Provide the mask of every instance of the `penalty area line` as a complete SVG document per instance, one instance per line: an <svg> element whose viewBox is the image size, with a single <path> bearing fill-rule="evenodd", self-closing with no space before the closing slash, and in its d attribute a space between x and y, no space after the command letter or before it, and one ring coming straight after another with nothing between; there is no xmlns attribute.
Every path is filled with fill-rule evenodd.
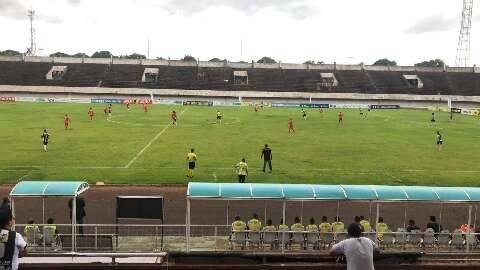
<svg viewBox="0 0 480 270"><path fill-rule="evenodd" d="M124 167L126 169L127 169L144 153L152 144L155 141L171 126L171 124L167 124L158 134L157 132L156 136L151 139L145 147L140 150ZM180 114L180 116L184 114L188 109L189 108L185 108Z"/></svg>

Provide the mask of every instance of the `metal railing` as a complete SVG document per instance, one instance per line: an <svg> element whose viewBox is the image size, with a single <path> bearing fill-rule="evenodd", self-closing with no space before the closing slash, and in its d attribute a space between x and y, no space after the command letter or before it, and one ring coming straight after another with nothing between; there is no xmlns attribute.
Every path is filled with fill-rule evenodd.
<svg viewBox="0 0 480 270"><path fill-rule="evenodd" d="M14 230L23 235L29 246L29 252L33 254L64 254L68 252L75 253L106 253L110 252L121 253L143 253L167 251L225 251L229 250L255 252L325 252L334 244L348 237L346 232L327 233L304 231L231 231L231 226L223 225L191 225L187 232L187 225L148 225L126 224L77 224L74 230L76 237L72 237L72 224L56 224L56 232L44 227L52 224L16 224ZM383 249L394 250L420 250L433 253L448 252L471 252L480 253L480 234L456 232L448 233L402 232L388 232L379 233L373 232L362 234L375 242ZM32 228L25 231L25 226Z"/></svg>

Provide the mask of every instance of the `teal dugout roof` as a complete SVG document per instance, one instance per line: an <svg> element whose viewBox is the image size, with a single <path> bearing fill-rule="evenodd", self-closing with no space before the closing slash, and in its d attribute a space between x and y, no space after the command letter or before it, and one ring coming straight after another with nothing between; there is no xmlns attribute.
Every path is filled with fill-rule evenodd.
<svg viewBox="0 0 480 270"><path fill-rule="evenodd" d="M323 185L301 184L270 184L248 183L244 184L230 183L204 183L192 182L188 184L187 197L191 199L222 199L226 200L249 199L270 199L293 200L348 200L371 201L428 201L451 202L467 202L471 201L480 202L480 188L468 187L438 187L416 186L392 186L370 185Z"/></svg>
<svg viewBox="0 0 480 270"><path fill-rule="evenodd" d="M18 197L39 197L58 196L73 197L78 195L87 190L89 186L87 182L77 181L20 181L11 191L9 196Z"/></svg>

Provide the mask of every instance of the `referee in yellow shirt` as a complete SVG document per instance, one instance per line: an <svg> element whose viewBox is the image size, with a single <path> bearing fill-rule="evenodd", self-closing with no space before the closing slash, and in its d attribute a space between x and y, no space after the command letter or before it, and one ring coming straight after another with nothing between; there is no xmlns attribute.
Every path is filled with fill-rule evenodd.
<svg viewBox="0 0 480 270"><path fill-rule="evenodd" d="M197 157L193 148L192 148L190 152L191 153L188 153L186 158L188 165L187 178L192 178L193 176L193 172L195 168Z"/></svg>

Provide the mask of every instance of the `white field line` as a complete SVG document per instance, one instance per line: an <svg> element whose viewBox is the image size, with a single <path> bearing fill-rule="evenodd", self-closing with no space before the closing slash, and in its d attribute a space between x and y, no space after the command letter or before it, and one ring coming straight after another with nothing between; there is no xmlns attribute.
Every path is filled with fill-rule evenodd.
<svg viewBox="0 0 480 270"><path fill-rule="evenodd" d="M124 168L128 169L144 152L146 150L152 145L152 143L158 139L171 125L170 123L169 125L165 126L155 137L150 140L148 144L137 153L127 164ZM179 116L183 115L188 109L188 107L181 112Z"/></svg>

